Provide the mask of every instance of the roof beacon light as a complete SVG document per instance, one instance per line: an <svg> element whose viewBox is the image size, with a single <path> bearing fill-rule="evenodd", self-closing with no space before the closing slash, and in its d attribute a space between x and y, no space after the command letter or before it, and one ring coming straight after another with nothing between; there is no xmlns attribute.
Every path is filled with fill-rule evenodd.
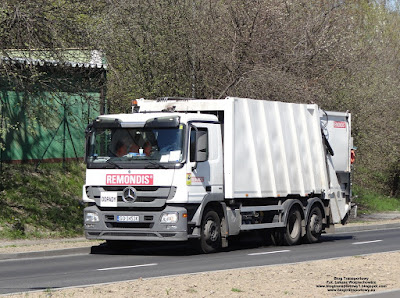
<svg viewBox="0 0 400 298"><path fill-rule="evenodd" d="M132 113L138 113L140 108L138 105L138 101L139 100L135 99L131 101L132 105Z"/></svg>

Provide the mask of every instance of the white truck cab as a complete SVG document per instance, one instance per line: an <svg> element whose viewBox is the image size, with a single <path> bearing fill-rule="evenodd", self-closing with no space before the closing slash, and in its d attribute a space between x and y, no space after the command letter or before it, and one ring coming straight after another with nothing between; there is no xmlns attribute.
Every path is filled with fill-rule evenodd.
<svg viewBox="0 0 400 298"><path fill-rule="evenodd" d="M243 231L271 229L277 240L289 245L298 244L302 238L315 243L325 228L340 222L344 223L350 210L350 161L351 129L350 114L335 112L332 117L337 123L330 128L331 121L330 112L321 112L317 106L236 98L228 98L221 100L176 99L138 100L130 114L101 115L87 127L86 164L86 182L83 188L83 201L88 204L84 211L85 236L89 239L120 240L181 241L197 239L201 250L206 253L215 251L228 245L228 238ZM333 134L335 143L330 144L329 133ZM333 159L335 149L342 152ZM340 165L340 171L335 171L335 164Z"/></svg>

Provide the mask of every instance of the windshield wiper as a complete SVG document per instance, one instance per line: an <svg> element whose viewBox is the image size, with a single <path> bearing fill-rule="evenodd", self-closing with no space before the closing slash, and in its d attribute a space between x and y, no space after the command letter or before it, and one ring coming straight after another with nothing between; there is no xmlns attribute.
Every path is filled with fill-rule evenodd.
<svg viewBox="0 0 400 298"><path fill-rule="evenodd" d="M167 167L159 163L152 161L147 160L149 161L146 162L150 163L144 167L147 169L148 168L158 168L167 169Z"/></svg>
<svg viewBox="0 0 400 298"><path fill-rule="evenodd" d="M122 167L116 163L111 160L112 159L107 159L106 162L114 166L119 169L122 169Z"/></svg>

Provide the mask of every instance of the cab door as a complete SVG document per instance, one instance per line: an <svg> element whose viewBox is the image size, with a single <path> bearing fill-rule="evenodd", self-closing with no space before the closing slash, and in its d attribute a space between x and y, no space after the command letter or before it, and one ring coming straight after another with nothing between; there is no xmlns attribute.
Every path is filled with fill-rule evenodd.
<svg viewBox="0 0 400 298"><path fill-rule="evenodd" d="M215 123L193 123L190 125L189 138L189 144L188 157L186 176L186 183L188 187L188 193L189 203L200 203L207 194L223 194L223 173L221 129L219 124Z"/></svg>

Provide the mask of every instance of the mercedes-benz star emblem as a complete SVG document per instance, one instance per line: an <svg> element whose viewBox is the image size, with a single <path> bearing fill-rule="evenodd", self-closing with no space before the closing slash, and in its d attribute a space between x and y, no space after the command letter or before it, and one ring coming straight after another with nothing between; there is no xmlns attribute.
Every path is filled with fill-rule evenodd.
<svg viewBox="0 0 400 298"><path fill-rule="evenodd" d="M126 187L123 191L122 198L124 202L133 203L137 198L136 189L132 187Z"/></svg>

